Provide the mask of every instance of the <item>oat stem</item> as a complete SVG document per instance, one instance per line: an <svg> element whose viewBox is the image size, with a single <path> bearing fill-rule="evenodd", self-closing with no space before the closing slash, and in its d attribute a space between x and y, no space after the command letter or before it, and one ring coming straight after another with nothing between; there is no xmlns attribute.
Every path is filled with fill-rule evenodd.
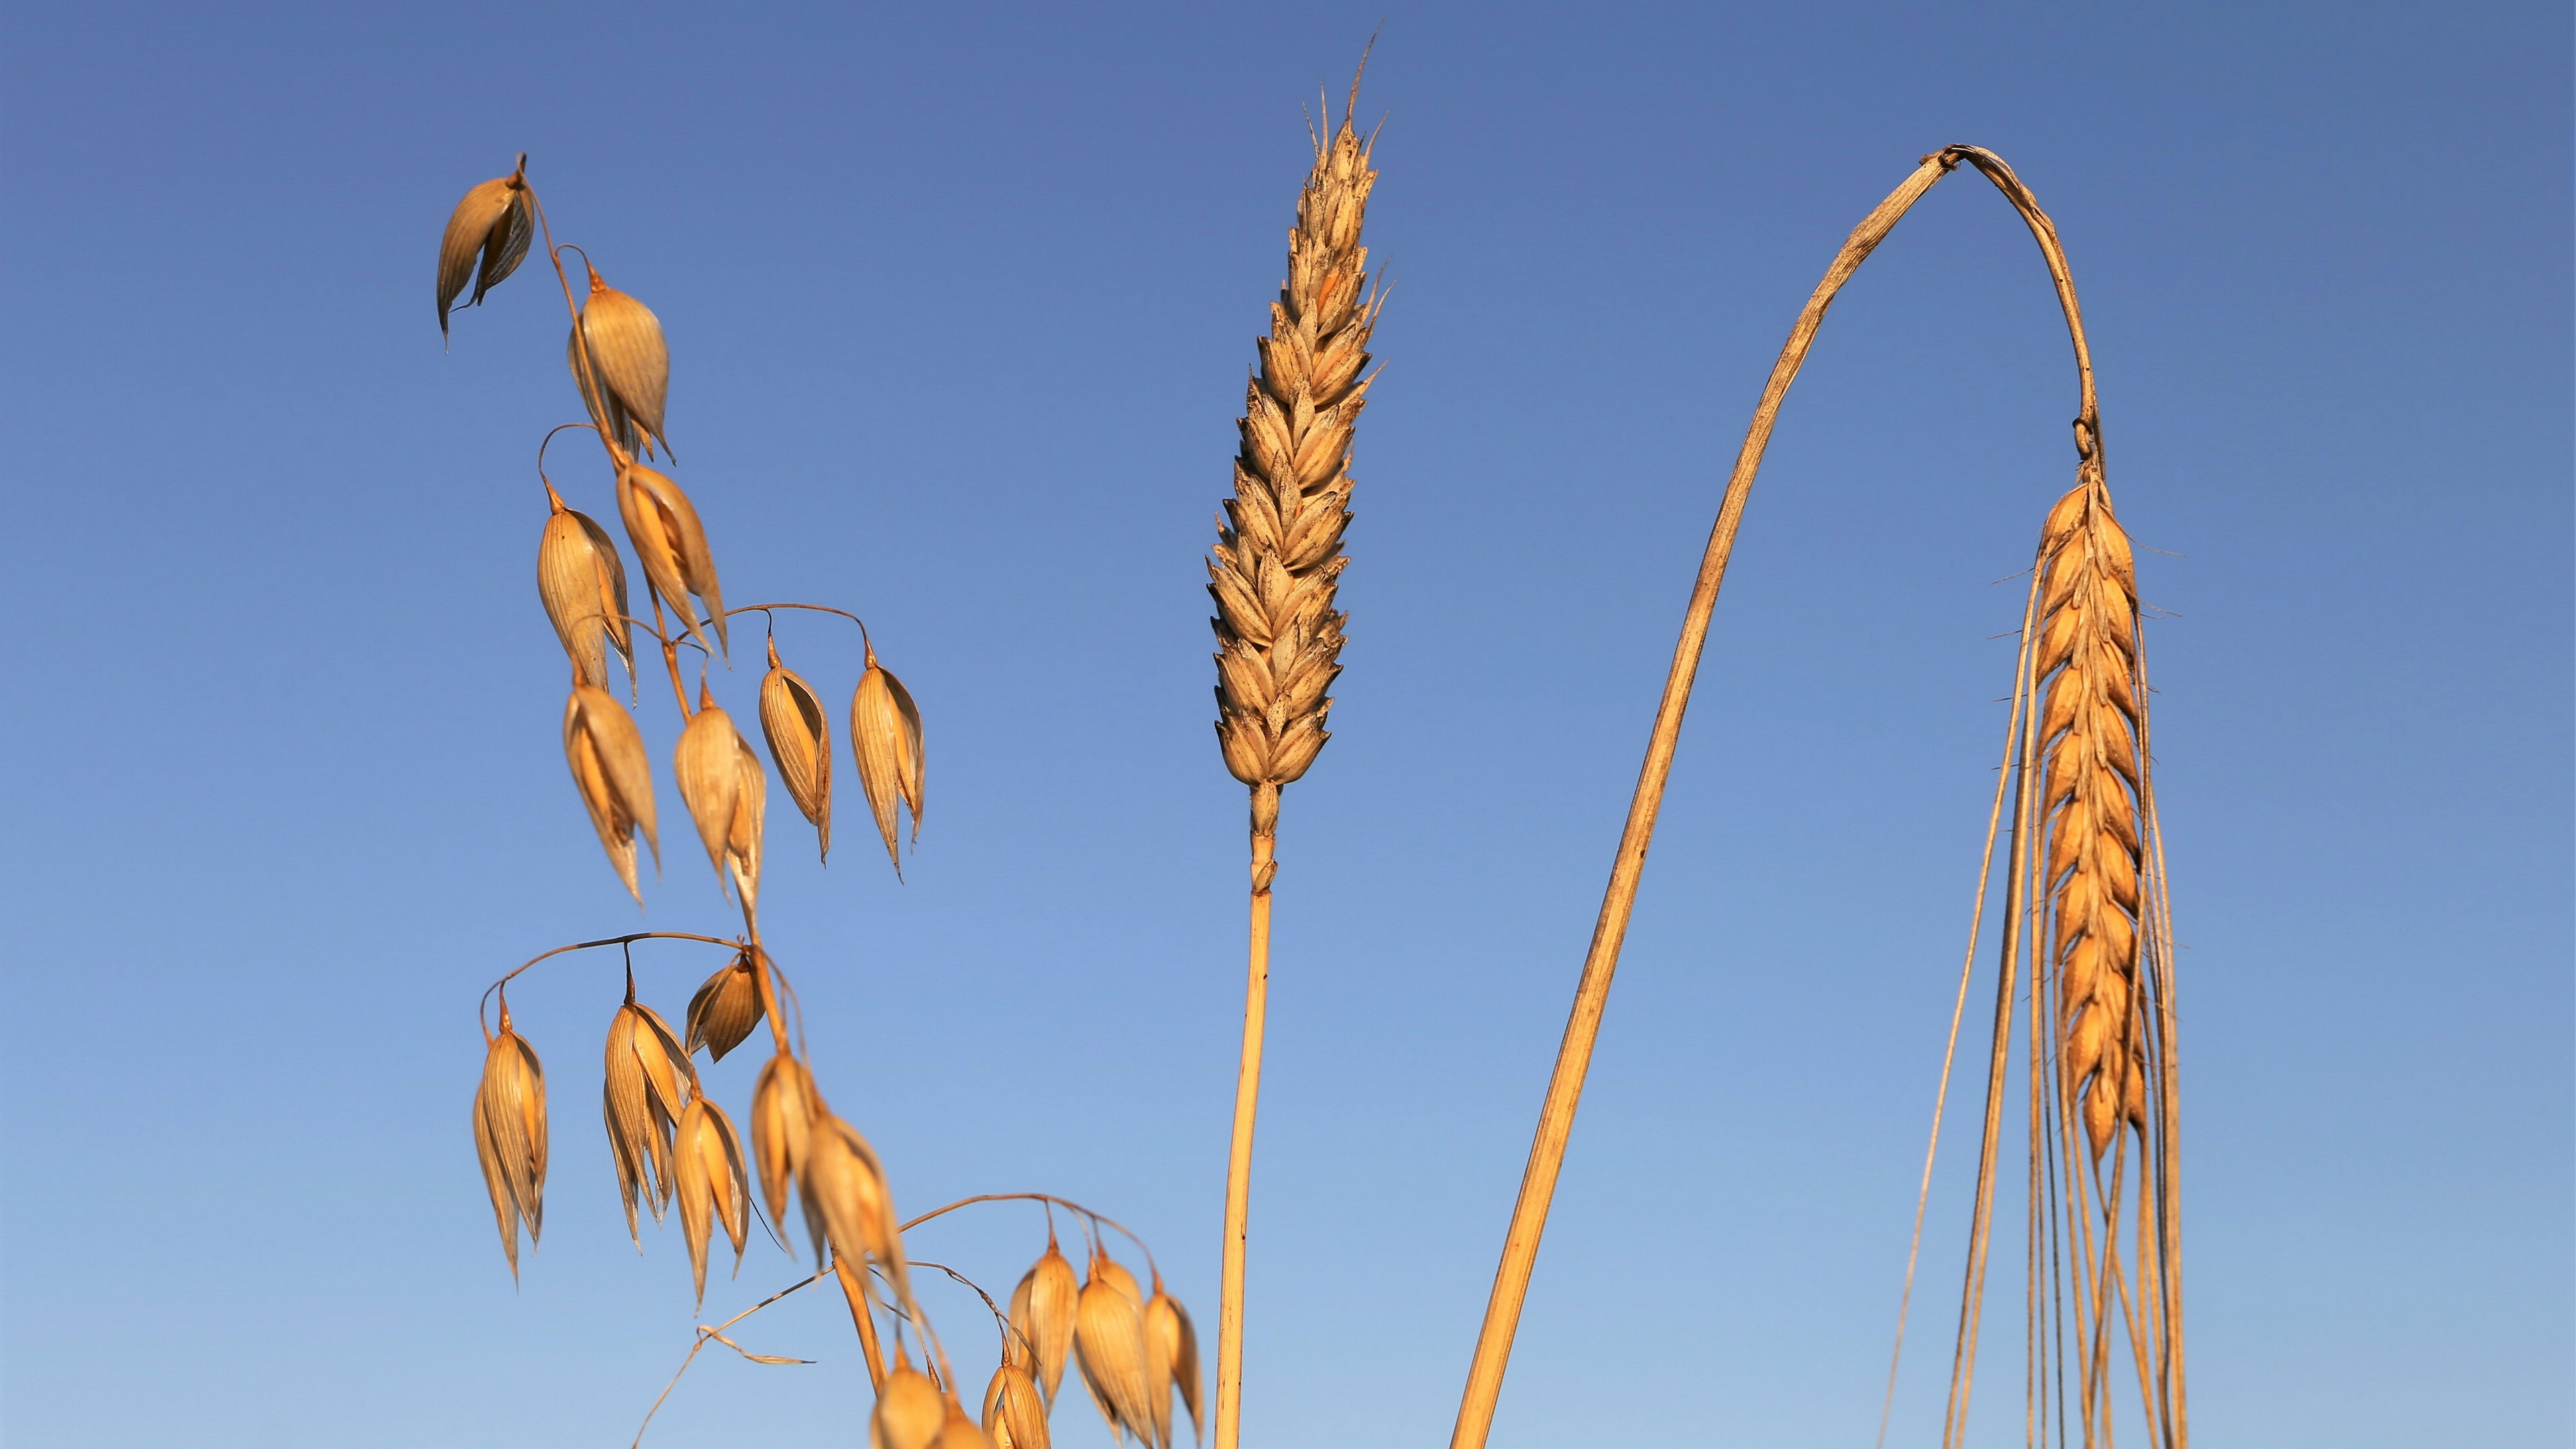
<svg viewBox="0 0 2576 1449"><path fill-rule="evenodd" d="M1952 146L1931 155L1855 228L1803 308L1771 372L1730 475L1693 588L1556 1062L1552 1071L1453 1432L1452 1449L1482 1449L1489 1433L1511 1347L1618 959L1711 617L1755 476L1784 399L1836 294L1912 205L1962 160L1974 165L2016 206L2044 252L2073 338L2082 396L2076 434L2079 451L2089 458L2099 444L2092 372L2069 273L2049 220L2000 157L1976 147Z"/></svg>

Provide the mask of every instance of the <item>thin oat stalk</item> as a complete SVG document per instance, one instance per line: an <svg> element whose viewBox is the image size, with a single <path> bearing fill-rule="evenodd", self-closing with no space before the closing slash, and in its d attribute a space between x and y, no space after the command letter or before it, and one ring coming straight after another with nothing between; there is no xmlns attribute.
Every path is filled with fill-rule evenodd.
<svg viewBox="0 0 2576 1449"><path fill-rule="evenodd" d="M1250 1176L1264 1033L1277 821L1281 787L1303 776L1330 735L1326 728L1346 617L1334 607L1352 484L1348 471L1353 429L1369 384L1367 343L1380 309L1360 233L1373 182L1372 142L1355 131L1356 76L1343 118L1329 137L1318 136L1290 235L1288 271L1247 388L1233 488L1208 567L1218 643L1217 734L1228 770L1251 790L1250 922L1244 1022L1227 1176L1214 1413L1216 1449L1236 1449L1241 1407L1241 1344Z"/></svg>
<svg viewBox="0 0 2576 1449"><path fill-rule="evenodd" d="M1694 585L1559 1053L1550 1080L1453 1432L1452 1449L1479 1449L1486 1442L1514 1336L1622 944L1711 618L1754 479L1784 399L1836 294L1912 205L1962 161L1984 174L2016 208L2042 249L2073 339L2081 396L2075 437L2083 486L2099 488L2100 435L2092 367L2070 274L2052 223L2002 158L1979 148L1955 145L1932 155L1855 228L1800 313L1767 382L1732 470ZM2151 1401L2179 1449L2182 1399L2177 1224L2173 1201L2170 993L2149 998L2142 1035L2154 1038L2143 1080L2153 1087L2151 1109L2158 1250L2149 1291L2163 1324L2140 1355L2154 1358ZM2023 953L2019 923L2038 894L2024 888L2030 853L2018 808L2006 907L2013 943L2007 952L1979 1181L1978 1234L1972 1254L1969 1320L1982 1272L2014 968ZM2092 1275L2086 1322L2098 1330L2121 1287L2115 1261ZM1951 1431L1963 1424L1967 1375L1973 1371L1973 1322L1964 1324ZM2153 805L2140 773L2139 815L2151 823ZM2016 715L2017 726L2036 733L2027 704ZM2105 1222L2106 1239L2119 1225L2114 1211Z"/></svg>

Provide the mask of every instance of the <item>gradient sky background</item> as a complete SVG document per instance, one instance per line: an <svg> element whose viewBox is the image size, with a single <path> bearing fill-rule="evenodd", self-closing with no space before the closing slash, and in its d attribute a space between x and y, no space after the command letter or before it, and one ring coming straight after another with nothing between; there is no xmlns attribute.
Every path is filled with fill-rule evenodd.
<svg viewBox="0 0 2576 1449"><path fill-rule="evenodd" d="M703 1322L795 1279L760 1245L693 1321L678 1232L621 1242L590 1104L614 961L542 967L514 999L552 1070L551 1232L515 1292L494 1241L465 1126L485 983L549 945L638 927L563 778L562 661L534 598L532 449L577 415L551 278L532 263L441 351L431 317L438 230L457 195L529 153L559 235L660 314L675 352L670 423L732 599L811 598L866 613L929 721L931 815L908 885L874 859L855 795L820 871L784 801L772 813L768 925L837 1105L874 1138L913 1209L982 1190L1047 1189L1121 1217L1213 1335L1223 1156L1239 1012L1243 798L1212 740L1201 558L1321 86L1385 26L1361 110L1387 119L1369 228L1395 284L1361 441L1338 739L1289 795L1257 1198L1247 1443L1442 1444L1689 576L1744 418L1800 300L1849 227L1926 152L1954 140L2003 152L2060 222L2099 355L2113 487L2141 550L2183 954L2192 1389L2201 1444L2334 1447L2565 1444L2570 1427L2570 23L2565 5L1127 8L18 5L9 8L1 72L10 572L4 1435L13 1447L621 1444ZM1845 293L1790 401L1718 616L1493 1442L1869 1442L2028 563L2040 513L2070 481L2074 381L2030 240L1965 173L1938 188ZM817 1292L741 1329L747 1346L823 1361L700 1361L646 1442L854 1443L866 1394L836 1301ZM1894 1444L1936 1439L1967 1153L1940 1180ZM646 924L727 930L661 764L674 725L648 692L667 857ZM978 1208L914 1248L1006 1289L1043 1243L1036 1213ZM845 626L792 621L782 643L828 696L858 662ZM1998 1332L1983 1382L1991 1442L2018 1441L2018 1343ZM647 999L676 1017L706 948L640 950ZM931 1300L965 1364L992 1341L955 1293ZM576 506L614 512L596 460L558 452ZM1104 1442L1078 1398L1057 1418L1068 1446ZM754 1063L709 1074L739 1117Z"/></svg>

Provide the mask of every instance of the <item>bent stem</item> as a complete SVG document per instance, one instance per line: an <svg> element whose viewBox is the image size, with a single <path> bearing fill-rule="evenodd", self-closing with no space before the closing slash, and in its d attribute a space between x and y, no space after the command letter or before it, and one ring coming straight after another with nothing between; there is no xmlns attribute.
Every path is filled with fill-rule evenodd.
<svg viewBox="0 0 2576 1449"><path fill-rule="evenodd" d="M1222 1257L1214 1427L1215 1449L1236 1449L1240 1426L1242 1337L1249 1189L1265 1024L1273 880L1276 874L1275 839L1278 786L1255 786L1244 1025L1229 1154Z"/></svg>
<svg viewBox="0 0 2576 1449"><path fill-rule="evenodd" d="M2081 456L2091 459L2100 445L2092 372L2071 278L2052 224L2002 158L1980 148L1956 145L1930 155L1855 228L1805 304L1772 370L1734 464L1693 588L1557 1058L1550 1078L1453 1431L1452 1449L1481 1449L1486 1442L1524 1300L1635 898L1708 629L1750 491L1785 397L1836 294L1917 200L1963 160L1979 169L2020 212L2046 258L2074 343L2081 393L2076 442Z"/></svg>

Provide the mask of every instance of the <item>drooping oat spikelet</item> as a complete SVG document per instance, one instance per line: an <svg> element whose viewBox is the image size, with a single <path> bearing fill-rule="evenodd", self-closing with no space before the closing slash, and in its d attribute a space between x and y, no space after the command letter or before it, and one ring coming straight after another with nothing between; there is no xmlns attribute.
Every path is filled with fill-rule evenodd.
<svg viewBox="0 0 2576 1449"><path fill-rule="evenodd" d="M747 1038L761 1018L757 986L749 947L733 961L710 977L693 996L687 1012L685 1045L691 1052L704 1045L715 1062Z"/></svg>
<svg viewBox="0 0 2576 1449"><path fill-rule="evenodd" d="M549 488L553 509L542 532L538 568L541 602L582 683L607 690L606 652L612 648L625 663L631 684L633 673L626 579L621 556L603 529L588 516L564 506Z"/></svg>
<svg viewBox="0 0 2576 1449"><path fill-rule="evenodd" d="M1155 1433L1151 1399L1150 1356L1141 1313L1141 1296L1131 1275L1095 1248L1089 1280L1078 1295L1074 1353L1085 1384L1111 1429L1131 1435L1143 1443L1161 1449L1164 1440Z"/></svg>
<svg viewBox="0 0 2576 1449"><path fill-rule="evenodd" d="M485 294L514 271L528 251L535 230L529 191L524 183L525 155L512 175L483 182L470 189L456 206L443 233L437 275L437 307L443 337L448 333L450 307L471 278L475 283L474 295L466 305L478 305Z"/></svg>
<svg viewBox="0 0 2576 1449"><path fill-rule="evenodd" d="M523 1224L531 1247L538 1242L542 1224L542 1196L549 1153L543 1070L532 1047L515 1032L505 998L501 1005L498 1035L492 1037L473 1105L472 1124L477 1153L513 1277L517 1276L518 1231Z"/></svg>
<svg viewBox="0 0 2576 1449"><path fill-rule="evenodd" d="M897 800L912 812L912 839L916 844L922 815L925 780L922 727L918 709L900 681L878 663L871 644L866 651L865 670L854 692L851 708L852 743L864 793L899 876L901 864L897 843Z"/></svg>
<svg viewBox="0 0 2576 1449"><path fill-rule="evenodd" d="M887 1377L870 1420L870 1449L931 1449L946 1421L947 1411L944 1397L931 1379L903 1359L898 1349L898 1361Z"/></svg>
<svg viewBox="0 0 2576 1449"><path fill-rule="evenodd" d="M604 283L594 267L588 271L590 290L580 312L580 331L589 353L598 387L666 454L670 452L663 426L670 357L657 316L639 300Z"/></svg>
<svg viewBox="0 0 2576 1449"><path fill-rule="evenodd" d="M1376 176L1369 149L1347 115L1336 133L1318 148L1290 235L1288 280L1273 304L1271 330L1258 344L1259 366L1248 386L1233 488L1209 570L1219 645L1218 734L1228 770L1255 791L1255 835L1267 837L1275 820L1277 788L1302 776L1328 737L1325 727L1346 617L1333 608L1352 483L1347 471L1354 423L1365 402L1367 342L1380 308L1366 276L1367 249L1359 243L1364 210Z"/></svg>
<svg viewBox="0 0 2576 1449"><path fill-rule="evenodd" d="M975 1420L967 1415L958 1399L952 1393L945 1402L945 1417L939 1436L934 1442L934 1449L998 1449L993 1440Z"/></svg>
<svg viewBox="0 0 2576 1449"><path fill-rule="evenodd" d="M654 799L645 751L638 731L629 713L604 689L576 681L568 701L563 727L564 745L570 771L600 840L622 882L641 905L635 859L635 836L640 832L658 862Z"/></svg>
<svg viewBox="0 0 2576 1449"><path fill-rule="evenodd" d="M604 1052L603 1115L630 1233L641 1245L636 1207L640 1195L659 1223L676 1184L671 1163L676 1126L697 1086L694 1068L683 1046L656 1012L633 999L630 982L629 997L613 1017Z"/></svg>
<svg viewBox="0 0 2576 1449"><path fill-rule="evenodd" d="M621 516L653 592L679 612L689 635L706 644L688 597L695 593L710 615L718 652L729 650L728 628L717 577L702 524L692 504L676 483L659 471L629 459L618 470L617 494Z"/></svg>
<svg viewBox="0 0 2576 1449"><path fill-rule="evenodd" d="M580 328L577 322L567 335L567 363L594 426L629 456L651 457L648 441L621 404L601 386L595 361L582 349Z"/></svg>
<svg viewBox="0 0 2576 1449"><path fill-rule="evenodd" d="M1050 1449L1050 1434L1045 1399L1035 1379L1023 1364L1006 1359L989 1383L983 1406L983 1427L997 1449Z"/></svg>
<svg viewBox="0 0 2576 1449"><path fill-rule="evenodd" d="M722 1223L734 1249L737 1273L747 1240L749 1200L745 1164L736 1131L722 1108L701 1094L692 1098L679 1121L673 1151L678 1206L691 1257L696 1301L702 1305L708 1245L713 1224Z"/></svg>
<svg viewBox="0 0 2576 1449"><path fill-rule="evenodd" d="M783 1051L770 1058L756 1080L751 1116L753 1151L764 1200L771 1222L783 1228L790 1186L804 1175L818 1098L809 1073L802 1063Z"/></svg>
<svg viewBox="0 0 2576 1449"><path fill-rule="evenodd" d="M1010 1323L1032 1351L1035 1362L1032 1370L1050 1403L1056 1395L1074 1339L1081 1285L1068 1259L1064 1257L1051 1230L1046 1251L1020 1281L1012 1296Z"/></svg>
<svg viewBox="0 0 2576 1449"><path fill-rule="evenodd" d="M901 1248L899 1228L882 1165L867 1140L840 1117L819 1106L810 1127L800 1185L806 1222L820 1263L827 1242L832 1252L855 1262L873 1261L894 1288L899 1301L908 1299L908 1274Z"/></svg>
<svg viewBox="0 0 2576 1449"><path fill-rule="evenodd" d="M767 647L770 668L762 683L759 706L762 728L781 779L801 813L817 828L821 855L827 861L830 833L830 786L832 751L827 715L815 693L802 677L782 665L773 638Z"/></svg>
<svg viewBox="0 0 2576 1449"><path fill-rule="evenodd" d="M2059 984L2060 1063L2067 1096L2080 1101L2082 1121L2095 1158L2105 1152L2124 1119L2146 1128L2143 1005L2139 992L2142 761L2139 748L2146 694L2138 667L2138 616L2132 553L2097 471L2088 473L2050 512L2040 547L2040 602L2033 682L2047 681L2037 737L2043 756L2044 869Z"/></svg>
<svg viewBox="0 0 2576 1449"><path fill-rule="evenodd" d="M1194 1327L1184 1307L1164 1289L1157 1275L1152 1296L1145 1305L1143 1317L1149 1352L1157 1357L1163 1371L1160 1382L1150 1387L1159 1414L1168 1417L1170 1392L1177 1390L1192 1422L1194 1438L1201 1436L1200 1409L1201 1379Z"/></svg>
<svg viewBox="0 0 2576 1449"><path fill-rule="evenodd" d="M729 880L739 891L746 913L756 908L766 790L765 772L731 721L702 684L700 706L685 727L675 751L675 781L719 877L720 891Z"/></svg>

